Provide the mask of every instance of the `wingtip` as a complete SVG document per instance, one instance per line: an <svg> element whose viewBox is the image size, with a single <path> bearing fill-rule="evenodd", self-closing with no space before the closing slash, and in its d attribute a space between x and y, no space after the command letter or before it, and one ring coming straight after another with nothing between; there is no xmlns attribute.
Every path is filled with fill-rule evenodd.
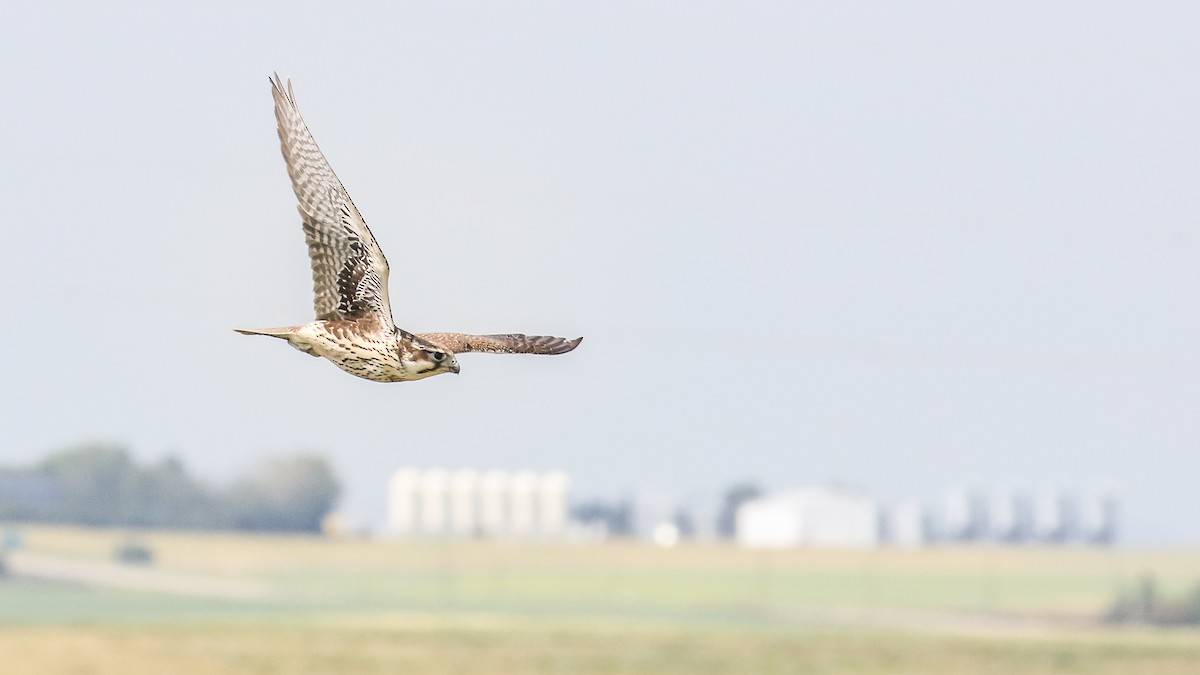
<svg viewBox="0 0 1200 675"><path fill-rule="evenodd" d="M282 100L293 107L295 107L295 97L294 92L290 78L286 79L286 88L285 81L276 71L269 78L274 94L278 100Z"/></svg>

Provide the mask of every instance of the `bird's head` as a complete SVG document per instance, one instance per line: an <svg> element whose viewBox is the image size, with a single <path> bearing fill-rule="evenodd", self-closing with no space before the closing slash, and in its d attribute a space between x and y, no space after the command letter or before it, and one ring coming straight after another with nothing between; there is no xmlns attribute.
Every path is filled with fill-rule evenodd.
<svg viewBox="0 0 1200 675"><path fill-rule="evenodd" d="M422 340L414 342L413 359L416 370L421 378L446 373L452 373L456 374L460 372L460 367L453 353L429 341Z"/></svg>

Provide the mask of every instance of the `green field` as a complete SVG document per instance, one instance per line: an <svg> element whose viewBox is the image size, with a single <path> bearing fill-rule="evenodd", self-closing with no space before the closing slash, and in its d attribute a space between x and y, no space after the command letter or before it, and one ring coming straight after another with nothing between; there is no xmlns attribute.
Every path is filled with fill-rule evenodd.
<svg viewBox="0 0 1200 675"><path fill-rule="evenodd" d="M1111 626L1099 620L1119 591L1152 573L1165 594L1185 594L1200 578L1200 553L990 548L857 552L747 552L724 546L688 546L667 550L632 544L387 543L291 537L180 534L24 527L25 550L9 556L12 576L0 582L0 653L4 673L638 672L955 673L1200 673L1200 629ZM112 564L113 550L131 537L155 551L155 565L143 568Z"/></svg>

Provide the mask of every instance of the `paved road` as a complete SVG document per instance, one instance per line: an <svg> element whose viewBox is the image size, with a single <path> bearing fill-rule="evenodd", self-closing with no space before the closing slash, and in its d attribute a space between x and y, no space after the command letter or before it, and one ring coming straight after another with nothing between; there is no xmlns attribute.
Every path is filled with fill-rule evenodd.
<svg viewBox="0 0 1200 675"><path fill-rule="evenodd" d="M161 570L146 566L135 566L106 561L87 560L25 552L12 552L4 556L8 571L12 577L77 583L104 587L192 596L244 600L267 600L275 595L267 585L256 581L176 573Z"/></svg>

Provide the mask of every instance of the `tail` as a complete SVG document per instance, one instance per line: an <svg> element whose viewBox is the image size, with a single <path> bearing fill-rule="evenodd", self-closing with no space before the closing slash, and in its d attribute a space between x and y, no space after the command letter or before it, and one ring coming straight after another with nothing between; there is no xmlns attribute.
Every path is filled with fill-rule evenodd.
<svg viewBox="0 0 1200 675"><path fill-rule="evenodd" d="M233 329L238 333L246 335L261 335L286 339L295 333L299 326L291 326L291 327L257 329Z"/></svg>
<svg viewBox="0 0 1200 675"><path fill-rule="evenodd" d="M312 343L302 337L297 337L297 333L305 326L291 326L290 327L259 329L233 329L237 332L246 335L261 335L285 339L293 348L315 357L319 357L322 355L314 350Z"/></svg>

